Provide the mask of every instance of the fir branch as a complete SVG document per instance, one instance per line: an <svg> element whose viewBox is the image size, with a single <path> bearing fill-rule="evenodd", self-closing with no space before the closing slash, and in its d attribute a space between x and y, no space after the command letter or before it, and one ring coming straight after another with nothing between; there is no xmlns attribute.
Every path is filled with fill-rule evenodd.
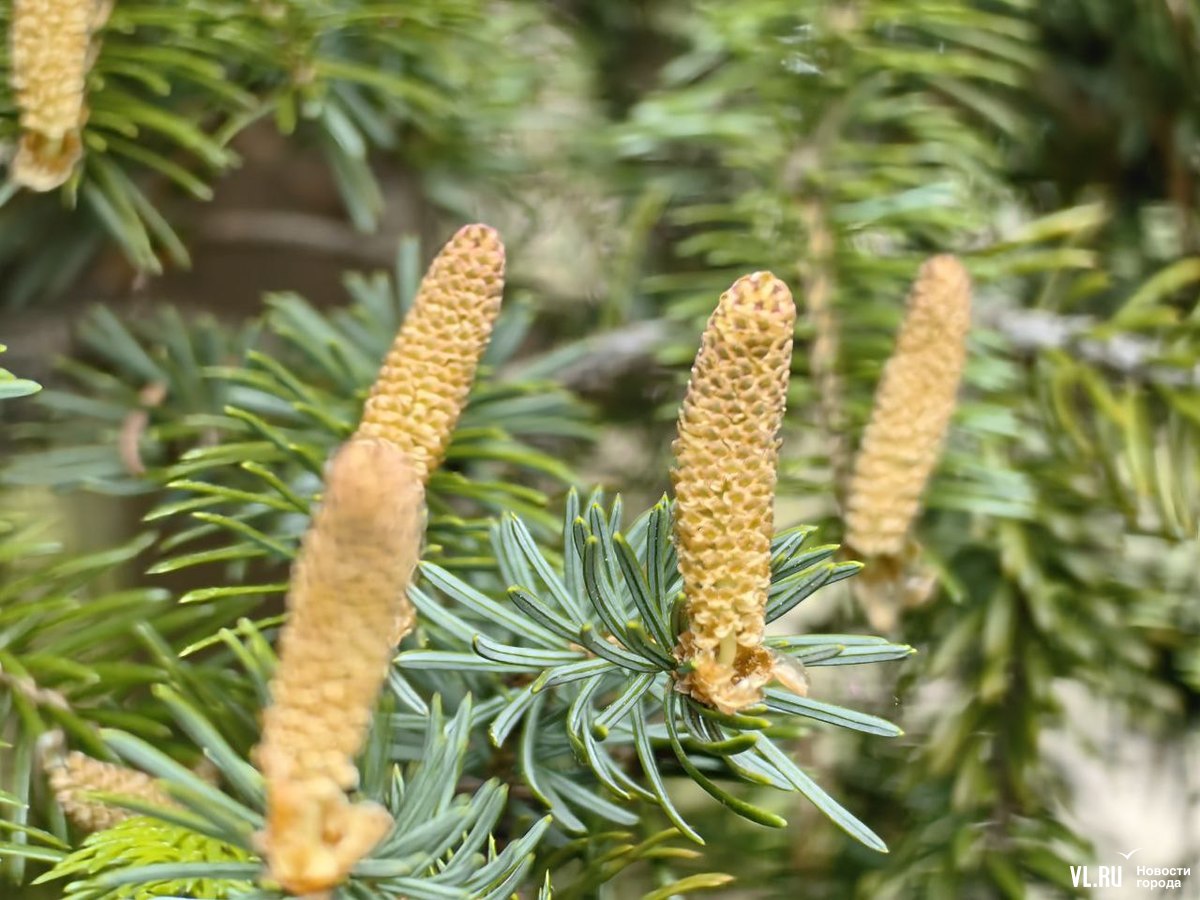
<svg viewBox="0 0 1200 900"><path fill-rule="evenodd" d="M666 500L633 521L623 536L619 503L606 513L596 497L583 509L573 494L564 512L564 561L556 566L536 547L523 525L510 517L496 529L497 555L507 576L521 578L508 592L515 613L439 567L427 563L421 568L427 584L456 605L444 608L425 588L411 594L424 623L418 630L433 646L402 651L396 662L407 675L457 670L471 689L484 687L489 672L525 673L533 682L498 694L488 733L493 744L503 748L517 731L522 779L567 832L582 832L588 812L621 825L621 812L596 793L564 779L561 773L569 758L583 759L600 785L619 798L640 797L659 804L681 833L703 842L666 794L652 741L674 740L684 770L741 816L781 824L700 773L692 757L724 762L735 779L754 781L764 777L778 789L803 791L859 839L880 850L880 840L796 770L785 773L762 757L770 741L762 732L772 721L716 712L691 701L681 708L675 702L678 682L690 669L672 653L683 625L676 613L682 580L674 553L668 551L672 517ZM775 537L769 620L785 613L821 587L854 574L860 565L827 561L833 550L807 551L801 545L812 529L797 529ZM912 649L877 638L841 635L771 638L773 651L811 665L882 661L904 658ZM844 727L865 727L881 735L900 731L878 719L820 704L804 707L783 704L774 709ZM639 758L647 785L630 778L623 760ZM567 742L543 724L551 719L564 722ZM650 718L665 715L665 726Z"/></svg>

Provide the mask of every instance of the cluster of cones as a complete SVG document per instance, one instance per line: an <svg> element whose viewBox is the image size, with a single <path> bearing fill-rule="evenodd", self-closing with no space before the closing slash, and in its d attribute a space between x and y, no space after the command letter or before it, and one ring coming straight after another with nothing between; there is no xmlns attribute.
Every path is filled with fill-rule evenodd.
<svg viewBox="0 0 1200 900"><path fill-rule="evenodd" d="M266 783L267 825L257 839L268 868L267 877L294 894L314 899L326 896L391 829L391 815L376 803L349 799L360 778L354 761L361 749L396 645L414 626L414 613L406 593L419 558L425 525L425 485L443 459L501 306L505 251L494 229L475 224L461 229L436 256L373 385L356 432L331 457L326 467L324 491L292 570L287 598L288 619L279 639L278 664L271 683L272 703L264 710L261 740L253 755ZM74 753L46 753L51 787L74 822L89 831L109 827L130 814L87 798L92 791L137 797L156 806L170 805L169 797L150 776Z"/></svg>
<svg viewBox="0 0 1200 900"><path fill-rule="evenodd" d="M388 833L393 820L379 804L349 799L360 778L355 763L397 643L414 625L414 612L405 594L419 558L424 525L425 485L445 454L500 308L505 250L493 229L474 224L459 231L434 261L368 397L359 427L327 465L324 494L293 568L270 705L264 710L262 738L253 755L267 786L267 826L257 839L271 879L298 896L323 897ZM679 416L672 481L676 498L675 541L686 596L687 626L673 652L682 664L676 689L727 713L755 704L772 679L803 693L805 682L763 647L778 459L796 312L788 287L768 272L739 279L722 297L706 328ZM868 581L867 612L876 624L890 625L912 553L910 533L924 487L937 460L961 379L969 314L969 282L960 262L938 256L924 265L914 287L895 353L886 368L853 474L846 504L847 543L877 566L878 575ZM126 814L86 800L88 789L135 795L159 804L170 801L149 777L75 754L59 755L52 762L51 783L68 813L85 828L107 827Z"/></svg>

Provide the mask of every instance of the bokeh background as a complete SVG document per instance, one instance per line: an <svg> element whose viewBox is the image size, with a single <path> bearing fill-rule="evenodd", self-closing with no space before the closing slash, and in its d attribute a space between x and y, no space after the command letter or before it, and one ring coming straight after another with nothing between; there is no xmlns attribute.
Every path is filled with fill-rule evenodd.
<svg viewBox="0 0 1200 900"><path fill-rule="evenodd" d="M500 229L510 253L505 339L491 361L501 381L552 383L556 400L529 414L542 465L504 476L534 485L553 503L569 483L607 485L639 506L665 490L672 421L700 330L719 293L742 273L769 268L791 285L800 310L777 522L818 524L824 541L840 540L839 498L915 271L927 255L957 253L975 278L974 326L960 406L916 536L937 586L927 602L904 612L894 634L921 652L881 677L815 679L813 691L895 719L907 733L894 741L819 734L802 751L843 801L891 844L886 858L855 845L806 808L786 810L794 825L783 833L741 827L706 850L705 866L740 874L727 897L1008 898L1074 896L1070 865L1117 865L1129 850L1125 897L1134 864L1196 867L1181 896L1200 896L1200 8L1194 0L737 0L411 0L407 3L240 0L187 4L118 0L98 39L83 162L62 190L0 189L0 331L6 369L47 386L40 395L0 406L1 507L77 554L116 547L142 533L141 517L161 501L165 475L191 449L209 444L230 390L212 367L239 365L250 345L319 380L321 362L293 352L322 318L368 308L381 271L411 285L435 249L462 223L482 220ZM863 613L845 584L796 611L790 627L821 631L865 630ZM209 582L192 567L151 573L136 559L105 571L111 589L149 585L181 594ZM14 92L0 88L0 139L10 151L20 132ZM11 680L0 679L4 715L14 715Z"/></svg>

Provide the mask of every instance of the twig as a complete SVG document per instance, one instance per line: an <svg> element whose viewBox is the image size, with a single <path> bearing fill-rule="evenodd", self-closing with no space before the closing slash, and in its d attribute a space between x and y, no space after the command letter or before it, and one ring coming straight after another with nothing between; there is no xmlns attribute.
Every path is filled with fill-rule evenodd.
<svg viewBox="0 0 1200 900"><path fill-rule="evenodd" d="M504 375L514 378L549 378L572 390L584 393L594 392L637 370L644 370L658 365L655 354L664 344L671 332L671 323L663 318L642 321L591 336L570 347L528 358L506 369Z"/></svg>
<svg viewBox="0 0 1200 900"><path fill-rule="evenodd" d="M318 252L325 255L349 258L361 264L376 266L393 264L397 246L394 236L366 235L356 231L340 220L295 211L235 209L208 211L198 222L201 238L212 243L274 245Z"/></svg>
<svg viewBox="0 0 1200 900"><path fill-rule="evenodd" d="M140 440L149 425L151 409L159 406L165 400L167 393L167 385L155 382L143 387L138 396L140 406L128 412L123 421L118 437L118 452L124 466L129 474L136 476L145 474L145 466L140 453Z"/></svg>
<svg viewBox="0 0 1200 900"><path fill-rule="evenodd" d="M31 677L13 675L0 668L0 684L19 694L34 705L56 708L62 710L71 711L71 706L65 695L52 689L40 687Z"/></svg>
<svg viewBox="0 0 1200 900"><path fill-rule="evenodd" d="M818 414L827 445L834 478L835 492L839 506L843 503L852 463L846 423L843 380L839 366L841 353L840 322L833 307L834 281L832 259L834 251L834 236L829 227L824 206L814 199L800 204L801 216L805 224L808 242L807 252L798 265L802 282L802 294L813 329L813 337L808 354L810 371L818 396Z"/></svg>
<svg viewBox="0 0 1200 900"><path fill-rule="evenodd" d="M976 325L991 328L1005 337L1014 351L1020 355L1031 356L1048 351L1058 351L1070 353L1087 362L1120 375L1153 384L1171 387L1200 386L1200 363L1187 368L1159 362L1163 354L1162 344L1154 339L1121 333L1102 339L1087 336L1100 324L1096 319L1086 316L1063 316L1043 310L1003 309L984 309L976 316Z"/></svg>
<svg viewBox="0 0 1200 900"><path fill-rule="evenodd" d="M1123 334L1103 339L1087 337L1101 322L1088 316L1065 316L1041 310L983 308L975 316L975 326L995 330L1006 339L1012 352L1026 358L1050 351L1068 352L1091 364L1114 373L1151 384L1173 387L1200 386L1200 364L1185 368L1159 362L1163 352L1162 344L1150 338ZM569 348L526 359L505 373L514 376L534 375L552 379L573 390L593 391L633 372L656 364L655 354L670 337L673 323L662 318L637 322L593 336Z"/></svg>

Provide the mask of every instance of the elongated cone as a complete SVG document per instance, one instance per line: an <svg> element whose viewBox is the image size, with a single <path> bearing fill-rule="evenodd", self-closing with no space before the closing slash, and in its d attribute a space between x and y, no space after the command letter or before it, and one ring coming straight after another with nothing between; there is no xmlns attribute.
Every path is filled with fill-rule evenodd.
<svg viewBox="0 0 1200 900"><path fill-rule="evenodd" d="M308 530L293 570L288 600L289 620L281 635L278 667L271 684L272 703L264 712L263 735L255 757L267 783L268 824L258 839L273 878L295 894L318 893L340 883L357 860L385 835L392 822L386 810L373 803L350 804L343 792L355 787L359 776L353 760L361 748L398 638L412 628L414 613L406 595L419 554L424 523L424 489L415 468L403 451L385 440L357 438L344 445L328 464L324 499Z"/></svg>
<svg viewBox="0 0 1200 900"><path fill-rule="evenodd" d="M478 224L464 227L441 250L425 276L412 306L383 364L365 406L357 434L388 440L406 452L424 482L442 461L452 433L466 403L479 361L488 343L500 307L505 263L504 249L494 229Z"/></svg>
<svg viewBox="0 0 1200 900"><path fill-rule="evenodd" d="M78 752L71 752L63 756L57 756L47 761L46 768L51 789L67 816L80 828L90 832L107 829L136 814L119 806L109 805L89 797L88 793L99 792L139 799L158 807L172 808L176 805L154 778L141 772L118 765L97 760Z"/></svg>
<svg viewBox="0 0 1200 900"><path fill-rule="evenodd" d="M921 268L909 296L906 314L893 352L884 369L850 482L845 510L847 551L866 560L867 568L854 582L874 627L887 631L893 626L902 595L929 581L907 570L912 556L910 533L921 506L921 497L939 458L957 397L966 358L966 342L970 321L970 280L964 266L952 255L929 258Z"/></svg>
<svg viewBox="0 0 1200 900"><path fill-rule="evenodd" d="M676 685L680 691L724 711L734 711L758 701L763 685L772 678L773 658L762 646L765 610L770 584L770 555L780 429L785 406L796 308L787 287L770 273L757 273L738 280L722 297L704 332L679 419L672 476L676 500L675 541L685 592L689 629L681 635L677 656L692 664L692 671Z"/></svg>
<svg viewBox="0 0 1200 900"><path fill-rule="evenodd" d="M86 82L97 49L92 37L108 16L111 0L13 0L10 29L11 55L10 79L19 113L20 137L10 176L16 184L38 191L50 191L66 182L83 154L82 129L87 119Z"/></svg>

